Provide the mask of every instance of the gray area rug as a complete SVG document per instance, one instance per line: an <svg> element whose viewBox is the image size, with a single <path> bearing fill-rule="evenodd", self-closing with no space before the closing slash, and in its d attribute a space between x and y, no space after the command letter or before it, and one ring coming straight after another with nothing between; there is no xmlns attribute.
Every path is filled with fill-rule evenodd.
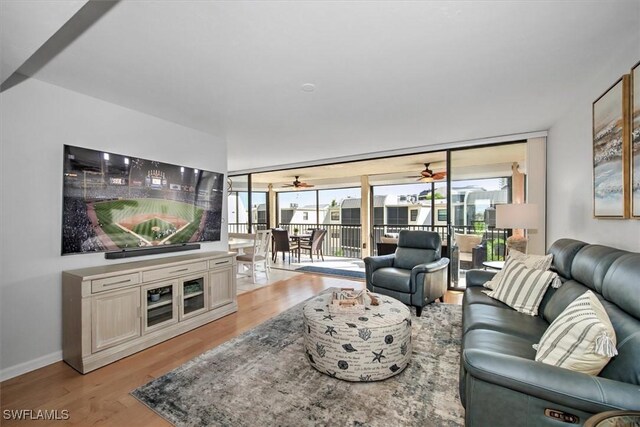
<svg viewBox="0 0 640 427"><path fill-rule="evenodd" d="M464 412L458 397L458 377L461 336L461 305L435 304L425 307L421 318L413 317L413 355L409 366L400 374L381 382L355 383L334 379L317 371L309 365L303 346L302 303L238 337L197 357L169 373L133 391L132 395L170 422L177 426L311 426L320 425L347 426L463 426Z"/></svg>

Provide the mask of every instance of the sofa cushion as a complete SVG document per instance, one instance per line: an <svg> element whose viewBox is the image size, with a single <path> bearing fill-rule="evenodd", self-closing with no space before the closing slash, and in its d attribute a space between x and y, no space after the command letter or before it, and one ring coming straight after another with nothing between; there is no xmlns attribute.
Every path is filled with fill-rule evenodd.
<svg viewBox="0 0 640 427"><path fill-rule="evenodd" d="M574 257L587 243L572 239L559 239L549 248L548 253L553 254L553 264L552 269L558 273L562 277L566 279L571 279L571 268Z"/></svg>
<svg viewBox="0 0 640 427"><path fill-rule="evenodd" d="M381 268L373 272L372 281L375 286L387 289L401 292L410 293L410 280L411 272L412 271L393 267L386 268Z"/></svg>
<svg viewBox="0 0 640 427"><path fill-rule="evenodd" d="M394 267L410 270L417 265L432 262L441 258L441 239L438 233L422 231L414 231L402 230L399 235L398 244L395 254Z"/></svg>
<svg viewBox="0 0 640 427"><path fill-rule="evenodd" d="M540 255L524 254L515 250L511 250L507 260L514 260L523 263L528 268L546 271L551 267L553 259L553 255ZM485 287L493 290L498 285L504 274L504 267L502 271L501 269L492 280L484 284Z"/></svg>
<svg viewBox="0 0 640 427"><path fill-rule="evenodd" d="M571 268L571 275L573 279L602 294L603 280L612 263L621 256L629 252L619 250L609 247L598 245L587 245L580 250L574 258Z"/></svg>
<svg viewBox="0 0 640 427"><path fill-rule="evenodd" d="M640 318L640 297L639 293L640 263L640 253L630 253L621 256L612 263L603 280L602 294L605 299L614 303L623 310L635 318Z"/></svg>
<svg viewBox="0 0 640 427"><path fill-rule="evenodd" d="M503 308L510 308L505 304L495 299L490 297L483 292L482 293L483 287L472 287L465 290L463 300L465 305L474 304L483 304Z"/></svg>
<svg viewBox="0 0 640 427"><path fill-rule="evenodd" d="M640 355L640 319L634 318L614 304L599 297L611 321L616 334L618 355L612 359L600 373L599 376L609 379L623 382L640 386L640 363L638 363L638 355Z"/></svg>
<svg viewBox="0 0 640 427"><path fill-rule="evenodd" d="M550 271L535 270L526 268L522 263L510 259L505 265L503 278L494 291L484 291L491 297L501 301L513 308L519 312L534 316L538 314L538 307L549 285L557 275Z"/></svg>
<svg viewBox="0 0 640 427"><path fill-rule="evenodd" d="M547 292L547 294L553 294L543 308L542 305L539 310L542 316L548 323L552 323L566 308L567 306L577 298L589 290L586 286L573 280L568 280L560 288L556 289L550 288Z"/></svg>
<svg viewBox="0 0 640 427"><path fill-rule="evenodd" d="M469 331L478 329L491 330L527 339L533 343L538 342L548 327L548 323L538 316L530 316L516 311L508 307L499 307L482 304L466 304L463 308L463 335Z"/></svg>
<svg viewBox="0 0 640 427"><path fill-rule="evenodd" d="M502 354L507 355L522 357L529 360L534 360L536 351L531 347L538 340L532 340L527 338L498 331L482 329L475 329L469 331L464 335L462 347L464 350L471 349L477 349L491 351Z"/></svg>
<svg viewBox="0 0 640 427"><path fill-rule="evenodd" d="M596 375L601 371L611 358L617 354L615 333L610 320L604 308L596 296L592 291L587 291L572 302L566 308L546 330L537 346L536 361L592 375Z"/></svg>

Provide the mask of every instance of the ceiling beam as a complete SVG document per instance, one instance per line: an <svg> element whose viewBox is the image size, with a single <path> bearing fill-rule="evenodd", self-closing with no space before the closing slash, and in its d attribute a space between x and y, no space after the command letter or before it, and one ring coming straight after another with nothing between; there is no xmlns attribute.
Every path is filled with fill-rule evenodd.
<svg viewBox="0 0 640 427"><path fill-rule="evenodd" d="M102 17L117 4L121 0L90 0L83 6L39 48L10 76L0 85L0 92L3 92L25 80L25 79L34 75Z"/></svg>

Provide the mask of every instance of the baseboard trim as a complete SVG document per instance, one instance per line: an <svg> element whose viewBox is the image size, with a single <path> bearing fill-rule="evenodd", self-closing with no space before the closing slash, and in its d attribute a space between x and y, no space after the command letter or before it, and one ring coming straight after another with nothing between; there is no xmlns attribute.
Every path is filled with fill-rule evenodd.
<svg viewBox="0 0 640 427"><path fill-rule="evenodd" d="M57 351L47 355L25 362L12 366L0 370L0 381L4 381L35 370L48 365L62 360L62 351Z"/></svg>

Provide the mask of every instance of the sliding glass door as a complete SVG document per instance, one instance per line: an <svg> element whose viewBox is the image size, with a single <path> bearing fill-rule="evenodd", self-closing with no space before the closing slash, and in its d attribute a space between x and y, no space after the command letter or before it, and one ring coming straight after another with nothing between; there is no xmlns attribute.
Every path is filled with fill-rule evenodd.
<svg viewBox="0 0 640 427"><path fill-rule="evenodd" d="M449 213L450 255L451 263L450 286L454 289L464 289L466 272L470 269L486 268L485 261L505 260L506 240L511 230L500 229L496 227L495 216L495 205L511 203L514 198L524 199L526 169L526 143L513 143L488 147L454 150L450 152L448 208Z"/></svg>

